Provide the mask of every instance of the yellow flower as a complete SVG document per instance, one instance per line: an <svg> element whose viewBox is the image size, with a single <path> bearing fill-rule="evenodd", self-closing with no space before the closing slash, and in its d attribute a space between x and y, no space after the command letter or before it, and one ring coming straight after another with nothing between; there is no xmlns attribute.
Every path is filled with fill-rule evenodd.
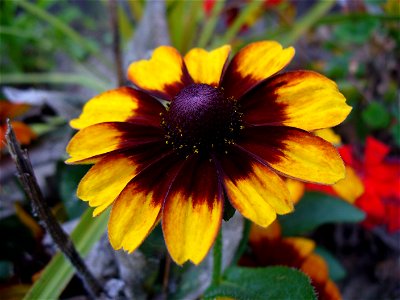
<svg viewBox="0 0 400 300"><path fill-rule="evenodd" d="M329 277L329 268L325 260L319 255L314 252L316 246L314 241L306 238L298 237L282 237L281 232L281 227L277 220L265 229L253 224L251 228L249 239L250 251L241 257L239 264L250 267L262 267L280 265L291 267L299 269L310 277L311 283L314 287L320 300L338 300L342 299L339 289L336 285Z"/></svg>
<svg viewBox="0 0 400 300"><path fill-rule="evenodd" d="M66 163L95 163L79 184L78 196L96 208L93 215L97 215L112 205L108 229L110 242L115 249L135 250L161 219L165 241L170 254L176 263L181 264L189 260L196 264L201 262L211 247L220 228L225 193L233 205L243 216L264 227L274 221L277 214L287 214L294 209L282 175L307 181L332 184L344 177L344 168L342 160L332 145L308 132L317 129L335 126L343 121L351 110L334 82L317 73L305 71L296 71L275 75L289 63L294 55L293 47L284 49L277 42L265 41L250 44L237 53L229 64L230 46L224 46L209 52L196 48L182 57L176 49L165 45L155 49L151 58L132 63L128 70L128 77L137 88L123 87L103 93L88 102L79 118L71 121L71 126L80 130L66 147L70 157Z"/></svg>

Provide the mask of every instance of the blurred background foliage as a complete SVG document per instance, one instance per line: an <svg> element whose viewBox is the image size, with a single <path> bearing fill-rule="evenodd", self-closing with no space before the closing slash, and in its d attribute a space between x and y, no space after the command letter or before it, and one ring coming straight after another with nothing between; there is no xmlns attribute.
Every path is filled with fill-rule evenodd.
<svg viewBox="0 0 400 300"><path fill-rule="evenodd" d="M156 1L131 1L117 0L117 29L120 36L123 70L133 60L148 57L152 49L161 44L171 44L183 54L193 47L214 48L227 43L232 44L234 52L250 42L274 38L285 46L295 45L297 55L288 69L310 69L322 73L337 83L353 110L346 122L335 130L341 135L343 143L354 145L360 156L367 137L373 136L391 147L390 158L399 159L400 149L399 97L400 67L400 6L398 0L324 0L318 1L270 0L182 1L176 0ZM109 1L57 0L12 0L0 2L0 101L28 104L31 109L14 118L30 127L36 136L28 147L33 164L46 198L60 222L67 223L79 248L86 254L101 237L92 233L106 231L106 217L91 224L90 209L75 196L76 186L89 167L64 165L65 146L73 132L67 122L78 115L85 102L96 94L116 86L117 79ZM31 300L37 295L66 298L83 292L81 284L75 279L70 281L73 271L59 254L49 262L54 252L54 244L43 242L45 234L32 214L29 203L14 175L15 169L3 146L1 151L0 234L3 245L0 249L0 291L5 299L19 299L29 291ZM343 227L329 227L328 223L359 222L363 217L355 207L324 198L333 213L325 220L327 212L311 217L306 214L311 210L301 208L292 216L286 216L282 221L283 231L294 235L307 234L321 240L321 233L337 234L344 231ZM147 273L144 294L153 295L163 292L162 274L164 270L165 252L160 230L156 230L141 248L156 271ZM181 272L172 267L171 274L180 274L170 281L181 286L170 290L175 299L196 295L190 282L199 271L186 266ZM394 250L392 237L381 231L378 238L362 233L359 244L369 240L374 246L383 244L391 250L377 251L381 262ZM342 264L326 250L321 248L332 269L340 273L339 280L345 276ZM54 277L51 285L38 284L45 276ZM4 128L5 118L13 116L2 111L0 125ZM58 277L52 275L62 266L67 271ZM354 234L362 229L351 227L343 234ZM301 206L317 205L308 197ZM347 248L346 238L341 235L340 240ZM215 290L209 290L207 295L214 295ZM229 270L231 275L241 270ZM49 274L40 276L41 272Z"/></svg>

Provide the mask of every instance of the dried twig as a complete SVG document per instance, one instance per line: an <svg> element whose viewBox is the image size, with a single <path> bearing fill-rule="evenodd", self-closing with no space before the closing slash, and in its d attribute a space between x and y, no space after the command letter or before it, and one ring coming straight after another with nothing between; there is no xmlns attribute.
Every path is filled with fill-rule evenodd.
<svg viewBox="0 0 400 300"><path fill-rule="evenodd" d="M9 120L7 120L7 128L6 137L8 148L17 168L19 178L24 189L31 201L34 214L39 217L41 225L45 228L52 238L55 243L63 253L69 260L74 267L78 275L83 282L86 289L92 298L97 298L104 292L100 284L87 268L83 260L77 251L68 235L63 230L53 215L45 200L38 184L26 150L22 150L17 140Z"/></svg>
<svg viewBox="0 0 400 300"><path fill-rule="evenodd" d="M111 27L112 31L113 41L113 49L115 65L117 78L118 82L117 83L118 87L123 85L124 81L124 75L122 67L122 59L120 45L120 35L119 31L118 20L117 1L115 0L109 0L109 10Z"/></svg>

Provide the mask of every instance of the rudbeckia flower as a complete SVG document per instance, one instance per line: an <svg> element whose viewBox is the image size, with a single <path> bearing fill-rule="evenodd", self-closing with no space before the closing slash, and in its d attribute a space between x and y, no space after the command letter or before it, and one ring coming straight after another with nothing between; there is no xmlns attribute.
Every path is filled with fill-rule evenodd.
<svg viewBox="0 0 400 300"><path fill-rule="evenodd" d="M274 221L277 214L287 214L294 209L287 189L281 175L307 181L332 184L344 177L344 165L336 149L329 143L309 132L316 129L334 126L342 122L351 110L334 82L319 74L307 71L288 72L277 75L291 60L294 55L293 47L283 49L281 45L272 41L251 43L239 51L228 64L230 46L224 46L209 52L195 47L183 57L175 48L164 46L155 49L150 59L134 62L129 66L128 77L136 88L123 87L103 93L86 104L80 117L71 121L71 126L79 130L66 148L70 156L66 163L95 163L78 185L78 197L95 207L94 216L99 214L112 204L108 230L109 238L113 248L134 251L161 219L164 238L169 252L175 263L182 264L189 260L196 264L201 262L211 247L220 228L225 196L243 216L264 227Z"/></svg>
<svg viewBox="0 0 400 300"><path fill-rule="evenodd" d="M17 104L6 101L0 101L0 150L2 150L6 147L6 143L5 136L7 128L6 120L9 118L17 139L21 144L25 145L29 144L32 140L36 138L36 134L30 129L28 125L20 121L14 120L18 116L22 115L29 110L30 106L26 104L20 103Z"/></svg>
<svg viewBox="0 0 400 300"><path fill-rule="evenodd" d="M318 296L318 300L338 300L342 299L339 289L336 285L329 277L329 268L325 260L319 255L314 252L316 246L314 241L306 238L294 237L289 237L283 238L281 235L281 228L279 223L276 221L266 228L262 228L253 224L250 232L249 241L250 251L241 257L239 264L248 267L262 267L280 265L296 268L300 270L309 276Z"/></svg>

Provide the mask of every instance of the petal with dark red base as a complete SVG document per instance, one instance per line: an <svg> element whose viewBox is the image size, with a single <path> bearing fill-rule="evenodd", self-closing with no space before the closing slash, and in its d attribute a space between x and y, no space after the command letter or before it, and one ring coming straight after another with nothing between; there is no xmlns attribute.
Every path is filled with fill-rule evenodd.
<svg viewBox="0 0 400 300"><path fill-rule="evenodd" d="M71 157L65 163L80 163L88 159L112 152L112 151L129 149L133 151L137 147L150 143L161 141L163 138L164 134L161 128L140 124L136 124L125 122L110 122L106 123L102 123L89 126L82 129L72 138L67 147L66 151Z"/></svg>
<svg viewBox="0 0 400 300"><path fill-rule="evenodd" d="M291 177L305 181L327 184L332 184L344 178L345 174L345 168L340 156L337 151L332 145L321 138L302 130L290 127L270 126L262 126L245 128L242 132L242 137L238 144L249 152L262 160L275 170L287 177Z"/></svg>
<svg viewBox="0 0 400 300"><path fill-rule="evenodd" d="M155 99L141 92L128 87L122 87L117 89L108 91L101 94L88 101L83 108L83 111L79 117L70 121L70 124L73 128L80 129L94 124L106 122L116 122L133 121L140 123L156 126L160 125L160 113L166 110L161 103Z"/></svg>
<svg viewBox="0 0 400 300"><path fill-rule="evenodd" d="M154 144L140 148L135 151L126 151L119 153L114 153L101 158L88 172L82 179L79 184L77 192L77 196L81 199L89 202L89 205L96 208L93 214L96 216L102 212L110 205L111 205L128 183L136 174L155 161L166 154L168 150L164 148L162 143L158 144Z"/></svg>
<svg viewBox="0 0 400 300"><path fill-rule="evenodd" d="M204 258L213 244L221 225L223 205L222 193L214 163L196 156L192 156L186 160L185 164L179 173L166 200L163 210L162 223L164 235L168 250L173 260L180 265L189 260L198 265Z"/></svg>
<svg viewBox="0 0 400 300"><path fill-rule="evenodd" d="M309 71L295 71L293 72L287 72L273 77L265 82L245 95L241 102L243 109L244 115L243 119L245 123L255 125L281 125L299 128L310 131L318 129L336 126L345 120L352 108L346 104L346 99L339 91L336 84L329 79L317 73Z"/></svg>
<svg viewBox="0 0 400 300"><path fill-rule="evenodd" d="M222 86L225 90L226 96L238 99L243 95L262 81L282 70L291 60L294 55L294 48L290 47L285 49L278 43L273 41L263 41L249 44L249 45L241 49L235 56L229 65L222 79Z"/></svg>
<svg viewBox="0 0 400 300"><path fill-rule="evenodd" d="M128 73L128 77L139 89L146 91L152 95L167 100L172 100L175 95L185 86L193 82L187 70L182 57L178 51L174 48L169 46L160 46L153 51L152 57L148 60L141 60L133 63L129 66Z"/></svg>
<svg viewBox="0 0 400 300"><path fill-rule="evenodd" d="M244 152L231 146L226 155L221 158L221 166L223 170L223 177L225 189L229 199L234 207L244 216L260 226L265 227L271 224L276 218L276 214L285 214L293 211L293 205L290 200L290 195L283 180L267 166L261 164Z"/></svg>
<svg viewBox="0 0 400 300"><path fill-rule="evenodd" d="M169 155L146 168L133 179L128 184L117 198L112 209L108 227L108 230L110 242L114 249L123 249L129 252L134 251L143 241L155 226L161 215L161 209L166 196L181 164L177 158L173 155Z"/></svg>

